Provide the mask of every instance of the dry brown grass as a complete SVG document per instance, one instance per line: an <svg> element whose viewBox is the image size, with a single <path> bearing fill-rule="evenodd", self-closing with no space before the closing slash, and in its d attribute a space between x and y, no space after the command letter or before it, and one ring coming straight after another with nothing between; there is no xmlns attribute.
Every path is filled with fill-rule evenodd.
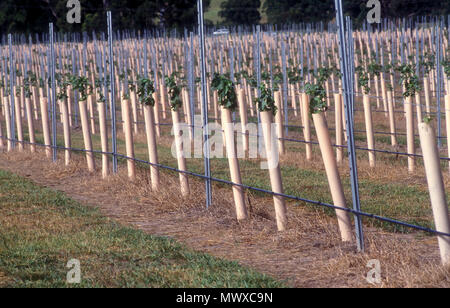
<svg viewBox="0 0 450 308"><path fill-rule="evenodd" d="M2 272L0 270L0 288L3 287L9 283L11 279Z"/></svg>
<svg viewBox="0 0 450 308"><path fill-rule="evenodd" d="M125 224L134 226L152 234L173 237L196 249L239 262L285 281L291 286L300 287L450 287L450 269L443 269L440 264L436 239L414 234L405 235L388 233L375 229L366 229L367 252L363 254L357 253L353 244L341 243L334 219L320 212L301 207L289 208L288 214L289 224L288 232L277 233L272 199L248 195L251 217L245 223L238 223L235 217L233 198L230 188L214 187L214 206L207 210L204 206L203 182L190 178L192 194L187 200L180 197L177 175L164 173L160 192L151 192L148 169L138 169L137 180L131 183L127 177L125 168L120 168L119 174L102 181L99 171L92 174L87 172L84 158L76 154L70 166L64 166L61 159L56 163L49 162L41 151L35 155L14 152L1 154L0 167L31 179L39 184L61 191L80 202L99 208L103 214ZM370 259L380 259L383 281L379 286L368 285L365 278L369 269L366 265Z"/></svg>

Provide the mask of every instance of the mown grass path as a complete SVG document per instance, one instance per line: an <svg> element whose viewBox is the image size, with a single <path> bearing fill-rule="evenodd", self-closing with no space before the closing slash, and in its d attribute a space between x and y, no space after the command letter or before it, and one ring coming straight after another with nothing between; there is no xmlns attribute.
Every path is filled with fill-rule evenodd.
<svg viewBox="0 0 450 308"><path fill-rule="evenodd" d="M30 181L0 169L0 270L7 278L3 279L1 287L66 287L70 286L89 287L282 287L283 284L267 276L241 266L237 263L213 257L207 254L195 252L168 238L151 236L141 231L123 226L102 216L98 210L83 206L61 193L35 185ZM81 284L69 285L66 281L67 272L66 263L72 259L78 259L81 263Z"/></svg>

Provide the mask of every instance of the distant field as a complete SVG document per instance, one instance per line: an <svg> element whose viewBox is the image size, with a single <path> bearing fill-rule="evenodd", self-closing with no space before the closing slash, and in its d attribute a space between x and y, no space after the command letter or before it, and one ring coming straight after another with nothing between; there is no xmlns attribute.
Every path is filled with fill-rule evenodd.
<svg viewBox="0 0 450 308"><path fill-rule="evenodd" d="M225 0L211 0L211 2L209 8L205 13L205 19L207 19L211 21L215 24L223 20L218 15L220 8L221 3Z"/></svg>
<svg viewBox="0 0 450 308"><path fill-rule="evenodd" d="M209 8L205 13L205 19L212 21L215 25L223 21L223 19L219 17L219 15L218 14L221 8L220 7L221 3L225 1L226 0L211 0ZM262 17L261 22L265 23L267 19L265 14L261 13ZM265 1L260 2L263 4L264 2Z"/></svg>

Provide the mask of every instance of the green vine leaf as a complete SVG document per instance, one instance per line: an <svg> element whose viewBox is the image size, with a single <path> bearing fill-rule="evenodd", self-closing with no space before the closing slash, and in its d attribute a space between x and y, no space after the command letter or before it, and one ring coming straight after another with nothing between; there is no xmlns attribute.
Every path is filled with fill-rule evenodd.
<svg viewBox="0 0 450 308"><path fill-rule="evenodd" d="M137 94L140 102L145 105L152 106L152 108L155 104L155 101L153 97L153 93L155 93L155 90L153 82L150 79L146 78L140 78L138 81Z"/></svg>
<svg viewBox="0 0 450 308"><path fill-rule="evenodd" d="M267 87L263 84L261 84L259 88L260 92L261 92L260 97L255 99L255 101L257 105L260 112L262 112L271 111L275 116L278 110L278 109L275 104L275 101L272 94L272 91Z"/></svg>
<svg viewBox="0 0 450 308"><path fill-rule="evenodd" d="M356 70L358 77L358 83L359 87L362 87L364 94L368 95L370 93L369 78L368 73L365 72L363 67L362 66L358 66L355 70Z"/></svg>
<svg viewBox="0 0 450 308"><path fill-rule="evenodd" d="M233 82L229 78L224 75L222 75L215 73L213 79L211 83L211 89L218 91L218 103L225 108L234 111L238 106L238 102L236 93L235 88Z"/></svg>
<svg viewBox="0 0 450 308"><path fill-rule="evenodd" d="M311 114L315 114L326 111L328 107L327 105L326 98L326 91L322 84L318 83L319 84L307 83L305 85L305 93L310 96L310 102L309 106Z"/></svg>
<svg viewBox="0 0 450 308"><path fill-rule="evenodd" d="M175 71L171 76L166 76L165 78L166 86L168 87L169 91L169 99L171 107L171 109L175 111L179 109L182 105L181 92L181 87L177 85L176 78L177 75Z"/></svg>
<svg viewBox="0 0 450 308"><path fill-rule="evenodd" d="M411 97L415 96L415 94L421 90L419 78L416 74L415 65L411 64L405 64L397 67L397 71L399 71L401 76L400 79L400 83L404 85L405 89L405 91L403 94L404 97Z"/></svg>

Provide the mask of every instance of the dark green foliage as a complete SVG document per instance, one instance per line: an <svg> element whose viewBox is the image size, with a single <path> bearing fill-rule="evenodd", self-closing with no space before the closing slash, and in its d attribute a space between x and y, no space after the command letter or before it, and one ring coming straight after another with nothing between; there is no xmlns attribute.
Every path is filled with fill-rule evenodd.
<svg viewBox="0 0 450 308"><path fill-rule="evenodd" d="M29 78L28 75L25 79L24 77L24 84L23 86L24 90L24 94L26 98L30 98L32 95L32 93L30 85L31 83Z"/></svg>
<svg viewBox="0 0 450 308"><path fill-rule="evenodd" d="M405 87L405 91L403 94L404 97L413 97L417 92L421 90L420 86L420 82L418 76L414 73L416 72L415 65L410 64L398 66L397 69L401 75L400 79L400 83L404 85Z"/></svg>
<svg viewBox="0 0 450 308"><path fill-rule="evenodd" d="M259 12L259 9L261 5L261 0L227 0L221 3L221 10L218 15L223 18L226 24L251 25L259 23L261 16Z"/></svg>
<svg viewBox="0 0 450 308"><path fill-rule="evenodd" d="M88 31L106 31L106 11L112 11L114 29L133 29L140 30L162 26L169 28L190 28L197 25L197 0L105 0L101 1L81 0L81 24L69 24L66 19L69 10L66 6L68 0L1 0L0 5L0 33L12 33L16 32L33 33L48 32L49 22L53 22L57 30L66 32L71 31ZM204 10L208 8L210 0L203 0Z"/></svg>
<svg viewBox="0 0 450 308"><path fill-rule="evenodd" d="M427 76L429 75L430 71L434 69L436 63L436 59L434 54L430 53L425 53L425 54L422 58L422 55L419 62L419 64L423 69L424 75Z"/></svg>
<svg viewBox="0 0 450 308"><path fill-rule="evenodd" d="M358 78L358 86L362 88L364 93L364 94L368 95L370 92L369 77L367 71L366 73L364 69L362 66L358 66L356 69L357 74Z"/></svg>
<svg viewBox="0 0 450 308"><path fill-rule="evenodd" d="M58 82L58 83L60 87L60 92L57 93L56 98L58 100L63 101L68 98L67 93L67 88L69 84L70 86L71 80L70 82L71 76L70 74L66 74L66 75L61 76Z"/></svg>
<svg viewBox="0 0 450 308"><path fill-rule="evenodd" d="M295 0L267 0L264 4L264 9L267 15L269 23L273 23L282 24L292 22L312 22L322 20L331 20L334 13L334 1L326 0L328 1L319 1L305 0L301 1Z"/></svg>
<svg viewBox="0 0 450 308"><path fill-rule="evenodd" d="M450 79L450 59L448 58L447 58L442 61L442 65L445 73L448 79Z"/></svg>
<svg viewBox="0 0 450 308"><path fill-rule="evenodd" d="M215 73L214 77L211 83L211 89L218 91L218 103L225 108L234 111L238 106L237 96L236 93L233 82L229 78L224 75L222 75Z"/></svg>
<svg viewBox="0 0 450 308"><path fill-rule="evenodd" d="M287 73L287 76L290 84L296 84L302 81L301 75L301 71L299 68L293 67L295 68L290 68Z"/></svg>
<svg viewBox="0 0 450 308"><path fill-rule="evenodd" d="M305 22L332 21L335 17L334 0L324 0L320 1L310 0L266 0L263 8L267 15L269 23L282 24L293 22L299 23ZM380 0L381 4L381 14L382 18L390 18L412 16L437 15L448 15L450 12L450 7L447 1L423 0ZM343 0L344 13L352 17L357 25L365 20L370 9L366 7L367 0Z"/></svg>
<svg viewBox="0 0 450 308"><path fill-rule="evenodd" d="M382 66L374 60L372 60L368 65L368 71L371 76L375 77L376 75L378 78L383 70Z"/></svg>
<svg viewBox="0 0 450 308"><path fill-rule="evenodd" d="M181 92L181 87L177 85L176 79L177 73L175 72L170 76L166 76L165 78L166 86L168 87L169 91L169 97L171 108L171 109L175 111L179 109L182 105Z"/></svg>
<svg viewBox="0 0 450 308"><path fill-rule="evenodd" d="M423 118L423 122L427 124L430 124L432 122L433 118L431 116L427 116Z"/></svg>
<svg viewBox="0 0 450 308"><path fill-rule="evenodd" d="M175 28L181 29L194 27L197 23L197 0L105 0L101 1L81 0L81 24L69 24L66 20L66 16L69 10L66 6L68 0L1 0L0 5L0 33L37 33L48 32L48 22L53 22L57 30L66 32L71 31L106 31L106 11L111 10L113 14L113 29L133 29L140 30L158 27ZM267 16L269 23L280 24L306 22L331 21L335 18L334 0L264 0L263 9ZM385 18L432 15L450 15L450 6L448 0L443 1L427 0L381 0L381 16ZM249 25L258 23L261 18L259 10L261 0L228 0L222 3L220 14L227 24L244 24ZM345 14L352 17L357 25L366 19L367 14L370 9L366 7L367 0L343 0ZM211 0L203 0L204 10L208 9Z"/></svg>
<svg viewBox="0 0 450 308"><path fill-rule="evenodd" d="M305 84L305 93L310 96L310 113L314 114L326 111L328 107L326 100L327 97L326 92L324 85L326 81L330 78L334 70L329 68L322 67L317 70L317 74L315 76L317 82L312 84L312 82Z"/></svg>
<svg viewBox="0 0 450 308"><path fill-rule="evenodd" d="M153 93L155 92L154 84L153 83L150 79L146 78L140 78L138 81L138 87L137 94L140 102L145 105L153 106L155 105L155 101L153 97Z"/></svg>
<svg viewBox="0 0 450 308"><path fill-rule="evenodd" d="M252 88L256 88L257 86L257 81L256 77L252 76L246 75L246 77L245 77L248 83Z"/></svg>
<svg viewBox="0 0 450 308"><path fill-rule="evenodd" d="M73 76L71 79L71 84L73 88L73 89L78 91L80 96L80 101L86 101L88 96L89 87L90 85L87 77L81 76Z"/></svg>
<svg viewBox="0 0 450 308"><path fill-rule="evenodd" d="M326 82L331 76L332 74L332 70L328 68L324 67L322 67L318 69L316 79L317 77L318 82L322 84Z"/></svg>
<svg viewBox="0 0 450 308"><path fill-rule="evenodd" d="M275 101L272 94L272 91L267 87L263 84L261 84L259 88L260 92L261 92L260 97L255 99L255 101L257 105L260 112L271 111L275 116L278 110L275 104Z"/></svg>
<svg viewBox="0 0 450 308"><path fill-rule="evenodd" d="M309 106L311 115L312 114L314 114L326 111L327 110L326 95L326 91L322 84L320 83L315 84L311 83L306 83L305 86L305 93L310 96L310 104Z"/></svg>

